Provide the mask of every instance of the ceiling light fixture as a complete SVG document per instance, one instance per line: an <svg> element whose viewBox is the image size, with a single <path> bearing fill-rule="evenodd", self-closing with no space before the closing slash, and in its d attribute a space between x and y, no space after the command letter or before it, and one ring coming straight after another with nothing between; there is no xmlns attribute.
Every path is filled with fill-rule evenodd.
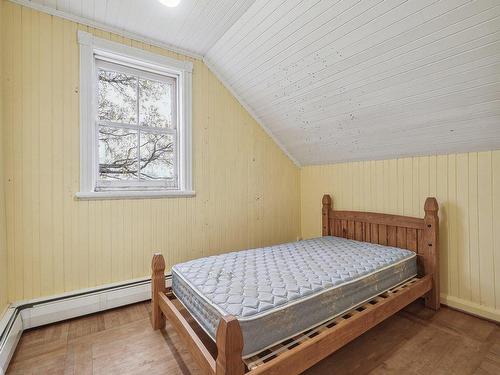
<svg viewBox="0 0 500 375"><path fill-rule="evenodd" d="M158 0L159 2L168 7L177 7L179 5L180 1L181 0Z"/></svg>

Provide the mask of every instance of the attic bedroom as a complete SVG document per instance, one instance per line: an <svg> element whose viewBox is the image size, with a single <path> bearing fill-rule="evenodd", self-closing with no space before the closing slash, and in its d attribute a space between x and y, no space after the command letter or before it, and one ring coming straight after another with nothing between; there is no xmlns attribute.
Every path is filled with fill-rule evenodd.
<svg viewBox="0 0 500 375"><path fill-rule="evenodd" d="M0 374L206 374L210 375L373 374L500 374L500 2L493 0L0 0Z"/></svg>

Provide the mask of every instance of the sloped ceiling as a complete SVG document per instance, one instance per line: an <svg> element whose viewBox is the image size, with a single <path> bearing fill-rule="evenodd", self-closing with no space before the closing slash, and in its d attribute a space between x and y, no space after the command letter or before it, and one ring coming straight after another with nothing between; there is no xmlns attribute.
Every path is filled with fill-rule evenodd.
<svg viewBox="0 0 500 375"><path fill-rule="evenodd" d="M351 160L368 160L413 155L494 149L500 148L500 2L496 0L239 0L182 0L179 8L164 8L154 0L32 0L39 4L125 30L201 55L227 86L291 157L302 165L319 164Z"/></svg>
<svg viewBox="0 0 500 375"><path fill-rule="evenodd" d="M356 0L304 1L257 0L210 50L206 57L236 94L246 103L295 159L302 165L354 160L389 158L399 156L500 148L500 2L496 0Z"/></svg>
<svg viewBox="0 0 500 375"><path fill-rule="evenodd" d="M117 30L123 30L166 45L178 48L191 54L203 56L243 13L253 4L255 0L182 0L177 7L173 8L166 7L156 0L24 0L14 2L41 6L87 20L112 27Z"/></svg>

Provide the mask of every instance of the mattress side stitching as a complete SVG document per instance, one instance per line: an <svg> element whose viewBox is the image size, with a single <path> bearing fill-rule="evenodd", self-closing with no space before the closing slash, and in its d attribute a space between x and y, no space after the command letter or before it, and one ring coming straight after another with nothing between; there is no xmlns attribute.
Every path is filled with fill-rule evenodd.
<svg viewBox="0 0 500 375"><path fill-rule="evenodd" d="M303 297L280 306L278 306L267 311L253 315L249 317L236 317L238 321L250 321L276 312L318 296L326 292L345 286L363 279L408 261L416 257L416 253L413 254L399 261L375 270L350 281L329 287L311 295ZM228 315L228 312L224 310L210 300L195 286L191 283L180 273L176 271L176 267L175 264L172 268L172 272L178 276L192 289L197 292L197 294L222 315Z"/></svg>

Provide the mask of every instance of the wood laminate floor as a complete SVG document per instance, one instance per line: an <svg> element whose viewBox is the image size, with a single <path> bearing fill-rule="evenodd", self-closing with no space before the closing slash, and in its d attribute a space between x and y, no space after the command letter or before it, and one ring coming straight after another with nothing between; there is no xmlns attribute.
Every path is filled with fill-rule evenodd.
<svg viewBox="0 0 500 375"><path fill-rule="evenodd" d="M149 320L150 310L148 302L134 305L26 331L23 335L8 370L8 374L172 374L196 374L200 373L174 331L167 325L164 331L152 331ZM307 371L307 375L349 374L500 374L500 326L444 307L437 314L425 308L417 301Z"/></svg>

